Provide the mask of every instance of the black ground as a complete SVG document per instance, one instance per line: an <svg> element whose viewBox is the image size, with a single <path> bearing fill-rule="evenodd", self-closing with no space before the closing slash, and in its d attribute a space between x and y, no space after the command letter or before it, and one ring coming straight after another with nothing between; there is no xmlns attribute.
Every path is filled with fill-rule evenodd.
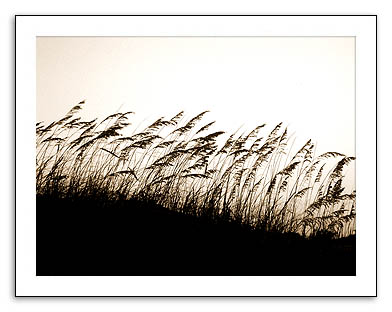
<svg viewBox="0 0 392 312"><path fill-rule="evenodd" d="M253 231L232 223L222 222L218 224L172 212L159 206L132 201L102 204L93 200L63 200L37 197L37 276L66 276L171 275L330 275L356 275L355 236L337 240L322 237L308 240L294 234L286 235Z"/></svg>

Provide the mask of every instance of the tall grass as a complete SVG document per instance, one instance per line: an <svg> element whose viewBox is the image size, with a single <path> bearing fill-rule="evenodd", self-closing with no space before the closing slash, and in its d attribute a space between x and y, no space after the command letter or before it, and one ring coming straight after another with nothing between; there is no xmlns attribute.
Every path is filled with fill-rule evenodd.
<svg viewBox="0 0 392 312"><path fill-rule="evenodd" d="M73 199L95 199L104 202L133 199L160 205L172 210L217 222L221 220L240 223L251 228L280 233L295 232L307 237L325 234L338 238L355 233L355 191L347 194L343 185L345 167L356 158L335 152L330 152L315 156L315 144L310 139L295 153L290 153L291 139L281 122L264 137L259 134L266 125L260 125L248 133L226 135L223 131L209 131L214 122L202 123L205 111L187 120L181 112L169 119L160 118L140 131L126 136L122 133L130 125L129 118L132 112L112 114L101 121L82 121L78 114L85 102L81 102L70 110L63 118L48 125L36 123L36 195Z"/></svg>

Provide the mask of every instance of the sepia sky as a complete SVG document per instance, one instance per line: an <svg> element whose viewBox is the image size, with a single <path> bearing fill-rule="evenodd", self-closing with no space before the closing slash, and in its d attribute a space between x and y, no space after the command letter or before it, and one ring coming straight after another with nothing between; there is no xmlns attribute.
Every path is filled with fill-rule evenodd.
<svg viewBox="0 0 392 312"><path fill-rule="evenodd" d="M70 108L82 100L86 100L86 105L81 115L87 118L104 117L117 111L134 111L131 121L136 125L143 121L152 121L163 116L169 118L183 109L188 117L205 110L211 111L206 120L217 120L217 129L232 132L238 129L249 130L260 124L265 123L272 127L281 121L296 138L296 144L301 147L309 138L317 143L317 153L336 151L355 157L355 37L37 37L37 121L51 122L64 116Z"/></svg>

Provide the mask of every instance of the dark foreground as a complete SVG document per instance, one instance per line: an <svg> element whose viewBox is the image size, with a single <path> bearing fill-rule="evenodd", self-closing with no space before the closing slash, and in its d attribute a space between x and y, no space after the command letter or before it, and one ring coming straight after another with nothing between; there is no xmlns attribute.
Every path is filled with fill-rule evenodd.
<svg viewBox="0 0 392 312"><path fill-rule="evenodd" d="M286 235L251 231L233 223L213 224L209 221L178 214L167 210L159 206L132 201L104 205L87 200L83 201L59 200L37 197L37 276L63 276L174 275L297 275L356 275L355 236L337 240L321 237L308 240L294 234Z"/></svg>

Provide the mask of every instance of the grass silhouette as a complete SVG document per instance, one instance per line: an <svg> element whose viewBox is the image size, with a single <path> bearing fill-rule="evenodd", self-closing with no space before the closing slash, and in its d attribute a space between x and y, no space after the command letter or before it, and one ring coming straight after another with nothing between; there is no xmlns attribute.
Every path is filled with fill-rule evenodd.
<svg viewBox="0 0 392 312"><path fill-rule="evenodd" d="M37 275L355 275L355 192L346 193L343 184L345 167L356 158L330 151L316 157L314 144L310 139L295 153L289 153L290 136L280 123L264 137L260 136L265 123L246 133L226 135L223 131L209 131L215 122L202 123L206 111L186 120L182 111L170 119L160 118L139 132L123 135L128 129L130 112L113 114L101 121L84 121L77 115L85 103L81 102L70 110L65 117L48 125L37 123L36 185L37 201Z"/></svg>

